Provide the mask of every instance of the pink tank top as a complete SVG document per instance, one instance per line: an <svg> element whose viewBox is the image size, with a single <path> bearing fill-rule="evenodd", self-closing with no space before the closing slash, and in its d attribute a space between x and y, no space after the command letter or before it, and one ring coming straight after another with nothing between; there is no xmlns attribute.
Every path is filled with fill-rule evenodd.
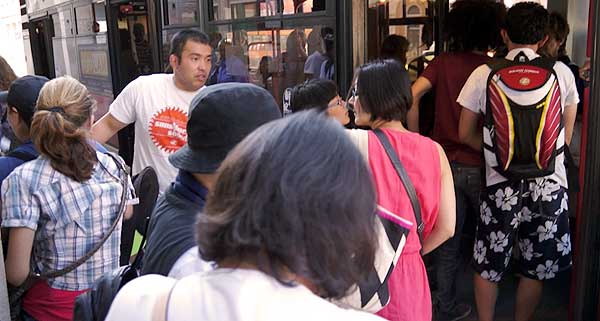
<svg viewBox="0 0 600 321"><path fill-rule="evenodd" d="M430 321L432 317L431 297L425 267L419 252L421 248L416 228L416 221L409 197L396 171L379 140L373 133L369 131L368 148L369 165L372 171L378 195L378 203L396 214L413 222L413 226L408 237L407 242L388 283L391 299L389 304L377 314L389 320L398 321ZM427 238L434 226L438 214L441 189L441 171L439 150L433 141L416 133L395 131L390 129L382 129L396 151L414 186L421 206L421 213L425 228L423 232L423 239Z"/></svg>

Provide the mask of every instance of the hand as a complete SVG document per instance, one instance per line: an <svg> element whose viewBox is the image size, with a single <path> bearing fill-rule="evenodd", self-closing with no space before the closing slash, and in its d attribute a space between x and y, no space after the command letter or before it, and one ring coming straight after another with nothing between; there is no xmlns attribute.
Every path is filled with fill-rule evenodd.
<svg viewBox="0 0 600 321"><path fill-rule="evenodd" d="M579 69L579 74L582 79L587 82L591 81L590 80L590 68L591 70L590 62L588 59L583 66Z"/></svg>

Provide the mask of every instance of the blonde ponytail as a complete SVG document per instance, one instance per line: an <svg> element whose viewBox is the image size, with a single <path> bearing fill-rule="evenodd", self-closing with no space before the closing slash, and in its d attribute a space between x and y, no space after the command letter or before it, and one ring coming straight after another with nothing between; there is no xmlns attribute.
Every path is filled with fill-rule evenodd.
<svg viewBox="0 0 600 321"><path fill-rule="evenodd" d="M90 179L97 160L95 149L88 142L89 129L85 126L92 116L95 107L95 103L85 86L73 78L69 77L61 77L49 81L42 87L37 103L37 110L33 117L31 127L31 134L34 145L40 153L50 159L52 167L63 174L79 182Z"/></svg>

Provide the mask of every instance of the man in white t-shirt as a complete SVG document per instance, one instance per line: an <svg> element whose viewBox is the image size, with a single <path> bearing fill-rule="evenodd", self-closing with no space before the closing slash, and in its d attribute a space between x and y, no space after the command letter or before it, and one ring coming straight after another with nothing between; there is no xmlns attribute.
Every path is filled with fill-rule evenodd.
<svg viewBox="0 0 600 321"><path fill-rule="evenodd" d="M127 125L135 122L135 138L132 174L137 174L145 167L152 166L157 172L161 192L165 190L177 175L177 169L169 163L168 157L187 142L186 126L188 109L193 98L204 86L211 68L212 49L207 34L194 30L183 30L174 35L171 44L169 62L174 74L156 74L140 77L128 84L110 106L108 113L92 126L92 137L102 144Z"/></svg>
<svg viewBox="0 0 600 321"><path fill-rule="evenodd" d="M460 120L459 135L462 142L479 151L485 144L484 152L486 175L485 185L480 194L480 215L477 219L477 229L473 257L475 296L480 321L493 321L495 305L498 293L498 283L507 272L512 257L513 245L519 246L518 258L514 265L521 276L517 290L515 320L520 321L530 320L542 296L543 280L552 279L559 272L571 267L571 248L568 216L567 179L562 148L570 143L579 99L573 75L567 66L560 62L555 62L550 80L542 87L519 91L503 85L498 85L513 101L521 106L536 105L541 93L547 95L549 87L553 88L550 102L560 103L562 121L556 142L556 156L549 175L531 178L505 177L500 172L504 166L498 166L500 160L492 150L502 143L505 126L484 126L483 130L478 124L480 116L486 113L486 100L490 98L490 106L497 106L493 101L499 100L492 90L488 98L488 79L492 70L488 65L482 65L473 72L465 84L457 100L463 107ZM549 13L539 4L528 2L514 5L507 13L506 28L500 33L509 50L506 60L531 61L539 56L535 53L548 37L545 33ZM522 132L528 132L525 122L519 122L520 118L511 116L510 125L516 127L510 134L511 139L521 144L526 141L520 141ZM521 86L527 87L535 76L524 76L518 80ZM499 75L508 78L518 71ZM544 111L555 112L555 108L545 107ZM554 78L560 90L554 89Z"/></svg>
<svg viewBox="0 0 600 321"><path fill-rule="evenodd" d="M321 64L328 58L321 52L323 51L322 38L322 32L329 30L331 28L325 28L315 27L311 32L308 37L307 41L308 45L308 56L304 66L304 72L306 80L317 78L319 78L320 74Z"/></svg>

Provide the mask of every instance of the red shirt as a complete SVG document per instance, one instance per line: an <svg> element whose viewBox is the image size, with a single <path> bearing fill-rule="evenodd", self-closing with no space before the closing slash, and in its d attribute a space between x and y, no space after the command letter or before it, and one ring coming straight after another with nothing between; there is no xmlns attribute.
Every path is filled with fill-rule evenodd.
<svg viewBox="0 0 600 321"><path fill-rule="evenodd" d="M439 143L445 151L449 161L455 161L466 165L477 166L481 166L481 153L459 142L458 134L458 127L462 108L456 101L460 93L463 86L470 75L477 67L488 62L492 59L484 55L468 52L462 52L460 53L445 53L435 58L428 66L422 75L425 78L431 83L432 87L435 91L435 120L432 138Z"/></svg>

